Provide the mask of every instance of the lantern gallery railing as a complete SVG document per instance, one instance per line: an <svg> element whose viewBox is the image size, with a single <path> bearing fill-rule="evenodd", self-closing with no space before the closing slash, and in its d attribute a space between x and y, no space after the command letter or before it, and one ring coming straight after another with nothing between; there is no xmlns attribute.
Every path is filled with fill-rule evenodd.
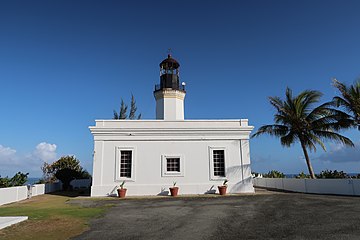
<svg viewBox="0 0 360 240"><path fill-rule="evenodd" d="M157 91L163 89L170 88L174 90L178 90L185 91L185 84L173 85L169 87L165 86L163 86L160 84L156 84L155 87L155 91Z"/></svg>

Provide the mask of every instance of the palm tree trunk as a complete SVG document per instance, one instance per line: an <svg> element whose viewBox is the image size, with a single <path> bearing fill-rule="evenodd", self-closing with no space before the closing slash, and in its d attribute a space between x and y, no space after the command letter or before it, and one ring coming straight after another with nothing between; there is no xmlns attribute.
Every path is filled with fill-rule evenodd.
<svg viewBox="0 0 360 240"><path fill-rule="evenodd" d="M309 173L312 179L315 179L316 177L313 170L308 154L305 144L300 140L301 144L303 150L307 165Z"/></svg>

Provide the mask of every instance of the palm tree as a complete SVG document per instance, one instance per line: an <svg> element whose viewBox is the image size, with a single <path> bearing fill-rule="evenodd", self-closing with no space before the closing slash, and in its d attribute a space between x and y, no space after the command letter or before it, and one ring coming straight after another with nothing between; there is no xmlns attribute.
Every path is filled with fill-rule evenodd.
<svg viewBox="0 0 360 240"><path fill-rule="evenodd" d="M356 81L353 85L347 86L344 84L335 79L333 79L333 84L340 92L341 96L336 96L333 98L333 102L336 107L341 107L345 109L349 114L347 118L343 120L347 120L349 127L357 127L360 132L360 80Z"/></svg>
<svg viewBox="0 0 360 240"><path fill-rule="evenodd" d="M342 112L338 110L330 108L328 102L317 107L312 106L317 103L322 95L319 91L307 90L302 92L298 95L293 97L291 89L287 88L286 91L286 99L284 100L278 97L269 97L270 104L274 106L277 112L274 116L275 124L262 126L258 130L252 137L256 137L263 134L269 134L280 138L280 141L283 146L289 147L297 141L300 142L311 178L315 178L315 176L308 153L308 149L311 151L316 151L316 144L319 144L326 152L326 150L323 140L328 139L345 144L345 145L354 146L351 140L337 133L336 131L343 127L339 120L343 118Z"/></svg>

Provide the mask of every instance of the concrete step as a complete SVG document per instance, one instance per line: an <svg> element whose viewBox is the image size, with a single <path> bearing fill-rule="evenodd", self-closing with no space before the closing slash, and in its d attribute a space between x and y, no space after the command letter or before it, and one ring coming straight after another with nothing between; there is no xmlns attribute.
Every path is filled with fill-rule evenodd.
<svg viewBox="0 0 360 240"><path fill-rule="evenodd" d="M28 216L11 216L9 217L0 217L0 229L2 229L6 227L10 226L14 224L19 223L23 221L28 220Z"/></svg>

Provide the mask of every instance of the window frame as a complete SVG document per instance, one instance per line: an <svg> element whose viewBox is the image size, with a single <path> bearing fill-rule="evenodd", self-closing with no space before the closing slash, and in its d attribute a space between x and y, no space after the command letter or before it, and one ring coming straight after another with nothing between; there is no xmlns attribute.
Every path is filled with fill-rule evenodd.
<svg viewBox="0 0 360 240"><path fill-rule="evenodd" d="M115 182L126 181L135 181L135 168L136 154L135 147L119 147L119 146L115 148ZM131 177L120 177L121 158L121 151L131 151Z"/></svg>
<svg viewBox="0 0 360 240"><path fill-rule="evenodd" d="M226 147L209 147L209 164L210 180L225 180L227 177L227 154ZM217 150L223 150L224 152L224 176L215 176L214 171L214 151L216 151Z"/></svg>
<svg viewBox="0 0 360 240"><path fill-rule="evenodd" d="M177 154L164 154L162 155L161 156L161 166L162 164L161 175L163 177L182 177L185 175L184 168L185 170L184 164L185 166L185 159L183 155ZM180 160L180 172L174 171L167 171L167 159L170 158L179 158Z"/></svg>

